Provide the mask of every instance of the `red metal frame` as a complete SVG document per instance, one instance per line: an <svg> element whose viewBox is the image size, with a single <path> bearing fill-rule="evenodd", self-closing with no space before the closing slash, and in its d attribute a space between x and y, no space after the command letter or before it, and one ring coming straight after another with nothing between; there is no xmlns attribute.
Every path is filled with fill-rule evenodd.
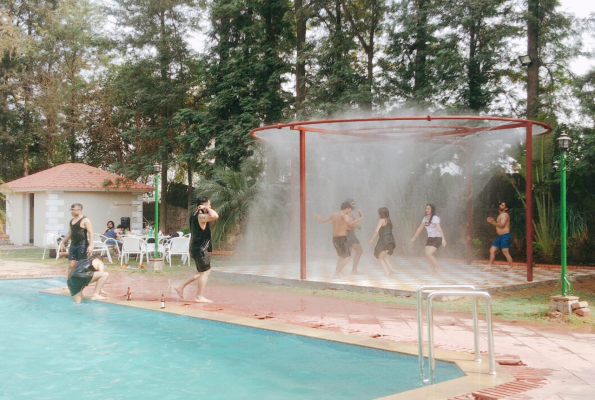
<svg viewBox="0 0 595 400"><path fill-rule="evenodd" d="M532 148L533 126L538 125L545 130L537 135L548 134L552 129L548 124L529 120L501 117L463 116L428 116L362 118L303 121L259 127L252 130L249 134L256 139L263 140L256 134L261 131L286 128L299 131L299 161L300 201L300 279L306 279L306 152L306 132L314 132L323 134L351 136L356 143L359 139L372 140L394 140L415 139L421 141L438 138L455 137L459 138L480 132L512 129L526 127L526 153L525 157L526 171L526 191L527 281L533 281L533 193L532 174L533 155ZM358 122L366 123L384 121L435 121L433 120L476 121L497 121L503 124L492 126L473 127L461 125L402 125L375 127L357 127L349 129L349 125ZM317 127L316 125L329 125L332 124L343 124L347 125L343 130L336 127ZM467 215L468 219L472 217L472 204L469 200L467 208ZM418 132L424 132L412 136L411 131ZM400 132L409 134L395 137ZM426 132L432 128L435 132Z"/></svg>

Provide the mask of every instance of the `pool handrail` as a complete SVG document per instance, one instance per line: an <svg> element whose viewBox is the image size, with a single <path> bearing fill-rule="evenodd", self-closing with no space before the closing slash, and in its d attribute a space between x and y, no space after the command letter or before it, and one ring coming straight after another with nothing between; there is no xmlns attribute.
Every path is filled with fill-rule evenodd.
<svg viewBox="0 0 595 400"><path fill-rule="evenodd" d="M418 287L416 296L417 298L417 311L418 345L419 373L423 381L424 377L424 367L423 344L423 327L422 310L423 292L428 291L446 290L463 289L476 290L475 286L471 285L426 285ZM475 362L481 362L481 356L479 350L479 340L477 318L477 304L474 297L473 306L473 316L474 338Z"/></svg>
<svg viewBox="0 0 595 400"><path fill-rule="evenodd" d="M435 380L435 358L433 344L433 311L432 304L434 297L445 296L468 296L474 299L478 297L486 298L486 318L488 342L488 347L489 375L497 375L495 367L495 361L493 337L493 331L491 315L491 297L489 293L484 291L435 291L428 294L427 299L428 334L428 355L430 367L430 383L433 384Z"/></svg>

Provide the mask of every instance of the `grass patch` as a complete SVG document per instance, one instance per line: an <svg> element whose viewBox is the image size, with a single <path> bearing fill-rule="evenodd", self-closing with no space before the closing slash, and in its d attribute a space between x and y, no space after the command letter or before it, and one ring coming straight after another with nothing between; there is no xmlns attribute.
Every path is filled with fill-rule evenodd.
<svg viewBox="0 0 595 400"><path fill-rule="evenodd" d="M30 247L32 248L20 248L0 250L0 259L7 261L14 261L27 262L51 266L62 266L66 268L69 262L67 258L62 257L57 259L49 257L49 251L46 251L45 259L42 259L43 252L43 248ZM172 259L172 268L169 267L169 263L165 263L165 273L170 273L175 275L184 273L188 273L189 269L188 265L182 265L180 256L174 256ZM131 269L123 269L120 265L120 261L116 256L112 255L113 264L109 264L108 258L104 258L105 266L108 271L121 271L131 273L146 273L145 268ZM124 264L138 267L141 263L132 257ZM142 264L146 266L147 262L146 257Z"/></svg>

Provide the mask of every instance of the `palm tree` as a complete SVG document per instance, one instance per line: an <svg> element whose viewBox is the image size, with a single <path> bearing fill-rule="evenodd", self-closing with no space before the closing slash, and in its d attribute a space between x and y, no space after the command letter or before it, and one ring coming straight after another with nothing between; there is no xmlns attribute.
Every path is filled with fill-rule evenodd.
<svg viewBox="0 0 595 400"><path fill-rule="evenodd" d="M213 243L221 244L231 237L239 234L247 217L249 208L256 196L258 188L257 182L261 169L255 159L247 159L242 165L240 171L235 171L225 168L217 168L210 179L202 179L194 191L195 197L202 196L209 197L214 208L220 214L220 218L212 224ZM193 203L193 208L197 206Z"/></svg>

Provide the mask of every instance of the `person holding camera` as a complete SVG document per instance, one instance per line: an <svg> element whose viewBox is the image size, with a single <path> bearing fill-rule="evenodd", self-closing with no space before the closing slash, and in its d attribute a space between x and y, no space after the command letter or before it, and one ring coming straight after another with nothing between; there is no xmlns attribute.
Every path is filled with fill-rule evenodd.
<svg viewBox="0 0 595 400"><path fill-rule="evenodd" d="M184 296L183 293L186 286L191 283L197 280L197 293L194 301L200 303L211 303L212 301L204 297L203 292L206 286L210 272L211 267L210 262L210 253L212 250L210 222L217 220L219 216L217 212L211 208L211 201L206 197L199 197L197 200L198 205L190 217L189 223L191 231L190 256L194 259L197 271L190 276L179 286L174 289L183 300Z"/></svg>

